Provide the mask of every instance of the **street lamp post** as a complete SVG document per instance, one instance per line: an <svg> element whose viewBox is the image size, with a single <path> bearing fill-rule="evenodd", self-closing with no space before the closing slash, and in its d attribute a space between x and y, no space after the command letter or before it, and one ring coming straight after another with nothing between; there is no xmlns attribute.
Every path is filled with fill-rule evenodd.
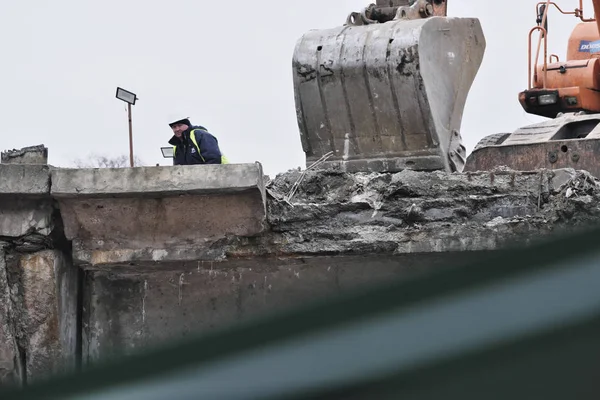
<svg viewBox="0 0 600 400"><path fill-rule="evenodd" d="M119 87L117 87L116 98L125 102L128 104L128 116L129 132L130 162L130 166L134 168L133 142L132 125L132 107L138 99L135 93L133 93Z"/></svg>

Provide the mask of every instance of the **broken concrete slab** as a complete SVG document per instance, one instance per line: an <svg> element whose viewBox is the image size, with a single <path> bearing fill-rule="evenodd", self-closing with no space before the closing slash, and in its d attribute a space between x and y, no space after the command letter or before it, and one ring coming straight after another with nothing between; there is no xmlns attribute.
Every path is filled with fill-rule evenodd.
<svg viewBox="0 0 600 400"><path fill-rule="evenodd" d="M0 197L0 237L11 238L20 238L38 236L40 240L45 241L40 236L45 237L50 236L55 227L54 208L50 199L42 200L9 199Z"/></svg>
<svg viewBox="0 0 600 400"><path fill-rule="evenodd" d="M47 164L48 158L48 149L43 145L36 146L33 146L5 151L0 154L0 160L2 164Z"/></svg>
<svg viewBox="0 0 600 400"><path fill-rule="evenodd" d="M50 168L46 165L24 165L0 164L0 237L11 238L15 239L28 237L35 241L44 241L44 237L49 236L55 227L54 211L53 202L50 196Z"/></svg>
<svg viewBox="0 0 600 400"><path fill-rule="evenodd" d="M573 181L577 176L577 171L573 169L560 169L553 171L552 182L554 190L559 190L566 185Z"/></svg>
<svg viewBox="0 0 600 400"><path fill-rule="evenodd" d="M245 237L259 235L266 230L266 198L261 165L257 163L196 166L108 169L86 169L78 170L58 169L52 171L52 195L58 201L65 227L66 238L73 241L74 257L77 265L90 265L137 261L158 261L197 259L209 254L215 243L228 237Z"/></svg>
<svg viewBox="0 0 600 400"><path fill-rule="evenodd" d="M53 202L50 196L50 167L46 165L40 165L0 164L0 237L13 238L18 238L35 235L49 236L54 228L54 211Z"/></svg>
<svg viewBox="0 0 600 400"><path fill-rule="evenodd" d="M0 197L9 197L13 198L18 197L20 198L25 197L34 198L47 197L50 193L50 167L46 165L24 165L0 164Z"/></svg>
<svg viewBox="0 0 600 400"><path fill-rule="evenodd" d="M175 196L181 194L229 194L247 191L264 191L262 167L259 163L247 164L204 165L163 167L126 168L82 169L56 169L52 171L52 195L56 198L109 197L141 197L156 196L160 197Z"/></svg>

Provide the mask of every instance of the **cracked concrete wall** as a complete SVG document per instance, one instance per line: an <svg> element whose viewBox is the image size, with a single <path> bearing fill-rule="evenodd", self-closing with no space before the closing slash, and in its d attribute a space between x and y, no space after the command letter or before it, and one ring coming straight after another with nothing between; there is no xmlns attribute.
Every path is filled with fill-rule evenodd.
<svg viewBox="0 0 600 400"><path fill-rule="evenodd" d="M49 376L75 370L77 359L77 293L78 288L77 269L73 268L66 256L59 251L53 250L46 250L28 254L7 254L7 265L8 279L13 307L13 324L20 353L20 358L24 363L27 383Z"/></svg>
<svg viewBox="0 0 600 400"><path fill-rule="evenodd" d="M450 263L476 258L479 254L456 253L452 258L445 255L360 256L352 257L314 257L299 259L271 259L197 263L197 267L186 270L132 272L121 269L106 271L88 271L85 283L84 332L83 356L86 363L109 357L120 356L151 346L222 328L257 317L287 310L314 301L325 299L351 289L362 288L402 277L407 279L435 268L442 268ZM186 268L180 265L171 265L171 268Z"/></svg>
<svg viewBox="0 0 600 400"><path fill-rule="evenodd" d="M59 250L41 250L26 254L15 250L15 244L5 243L5 247L0 253L0 385L20 385L57 374L73 371L78 365L80 349L80 336L78 319L79 287L79 270L72 265L69 254Z"/></svg>
<svg viewBox="0 0 600 400"><path fill-rule="evenodd" d="M74 199L61 199L61 210L66 227L77 227L66 231L67 236L72 239L77 261L94 263L110 261L115 254L131 253L146 254L157 260L173 255L189 252L193 249L201 250L205 245L226 235L242 236L263 230L263 225L253 211L262 208L261 199L250 193L236 195L192 196L182 196L163 198ZM225 219L224 210L228 211Z"/></svg>
<svg viewBox="0 0 600 400"><path fill-rule="evenodd" d="M346 290L411 276L484 256L498 248L517 243L522 246L555 233L579 229L600 222L600 182L584 171L562 170L525 173L508 170L463 174L413 172L357 174L331 171L292 171L278 176L265 186L259 165L231 166L202 175L199 168L160 168L77 171L53 171L52 194L48 167L0 164L0 173L17 174L13 182L0 181L0 242L5 243L0 264L0 300L5 300L0 318L0 380L13 382L73 368L81 356L83 364L197 333L201 333L338 294ZM166 203L176 218L161 219L158 204ZM231 208L245 207L244 216L227 220ZM190 204L210 204L210 199L222 210L199 206L188 214ZM179 226L198 227L203 229L186 229L179 238ZM80 280L80 268L84 270L85 279ZM62 208L59 216L55 199Z"/></svg>
<svg viewBox="0 0 600 400"><path fill-rule="evenodd" d="M61 220L58 210L50 196L50 169L47 165L9 164L0 164L0 249L0 385L22 385L54 374L71 371L75 368L80 344L78 333L79 270L72 265L70 244L65 239Z"/></svg>
<svg viewBox="0 0 600 400"><path fill-rule="evenodd" d="M262 168L259 163L248 164L206 165L124 169L56 169L52 171L52 187L51 194L57 201L61 210L66 237L73 242L73 255L77 265L111 264L136 260L162 261L187 259L191 260L211 257L220 240L226 237L242 237L259 235L266 230L266 210Z"/></svg>
<svg viewBox="0 0 600 400"><path fill-rule="evenodd" d="M15 326L13 322L15 314L12 305L5 254L4 249L4 245L0 242L0 386L15 386L21 384L24 373L24 371L15 335Z"/></svg>
<svg viewBox="0 0 600 400"><path fill-rule="evenodd" d="M38 199L14 199L0 198L0 241L3 237L11 242L12 246L18 251L27 252L47 247L52 241L53 233L58 233L55 229L55 224L57 216L55 210L50 201L41 201Z"/></svg>
<svg viewBox="0 0 600 400"><path fill-rule="evenodd" d="M489 173L459 174L404 172L393 174L351 174L340 172L292 172L280 175L267 185L269 230L256 237L230 237L223 240L213 254L215 261L147 262L132 259L130 263L97 264L87 271L84 322L84 354L89 362L113 354L118 355L191 334L200 333L337 294L349 289L365 287L394 279L407 279L416 274L490 256L489 252L510 245L531 243L554 233L580 229L600 221L600 182L586 173L569 170L521 173L505 169ZM301 183L293 196L287 196L301 178Z"/></svg>

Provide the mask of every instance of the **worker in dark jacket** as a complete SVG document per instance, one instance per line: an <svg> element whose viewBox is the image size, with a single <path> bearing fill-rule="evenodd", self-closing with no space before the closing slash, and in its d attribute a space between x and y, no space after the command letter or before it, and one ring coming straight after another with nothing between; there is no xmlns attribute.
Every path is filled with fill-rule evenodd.
<svg viewBox="0 0 600 400"><path fill-rule="evenodd" d="M193 126L188 117L168 123L173 131L174 135L169 142L173 147L174 151L174 160L173 165L219 164L222 164L222 156L217 139L202 126Z"/></svg>

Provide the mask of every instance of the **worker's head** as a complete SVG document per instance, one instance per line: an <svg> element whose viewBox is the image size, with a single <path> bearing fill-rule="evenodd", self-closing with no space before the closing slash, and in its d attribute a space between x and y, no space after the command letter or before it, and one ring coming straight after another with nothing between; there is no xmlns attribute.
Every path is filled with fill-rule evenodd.
<svg viewBox="0 0 600 400"><path fill-rule="evenodd" d="M176 137L181 137L183 133L191 127L191 124L188 117L180 119L174 121L170 123L169 124L173 132Z"/></svg>

